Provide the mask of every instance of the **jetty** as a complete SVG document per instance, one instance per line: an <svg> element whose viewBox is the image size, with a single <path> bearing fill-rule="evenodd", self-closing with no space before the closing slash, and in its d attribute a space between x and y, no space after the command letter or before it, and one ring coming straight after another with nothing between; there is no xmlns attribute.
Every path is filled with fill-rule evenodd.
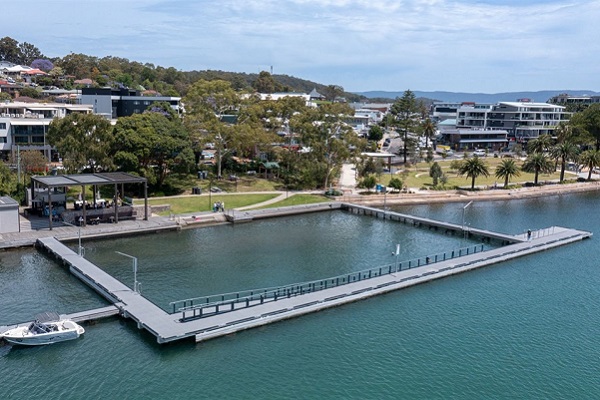
<svg viewBox="0 0 600 400"><path fill-rule="evenodd" d="M154 335L159 344L189 338L202 341L340 305L494 264L575 242L591 237L593 233L560 227L550 227L530 234L510 235L487 231L470 229L468 234L501 241L505 245L485 251L482 245L401 262L331 278L280 287L247 291L173 302L171 312L167 312L142 296L137 290L131 289L67 247L54 237L38 238L37 246L44 249L68 267L72 273L114 305L120 315L135 321L139 329L144 329ZM375 216L415 225L464 233L463 226L366 207L337 204L328 209L341 208L352 212ZM276 212L264 212L262 217L275 216Z"/></svg>

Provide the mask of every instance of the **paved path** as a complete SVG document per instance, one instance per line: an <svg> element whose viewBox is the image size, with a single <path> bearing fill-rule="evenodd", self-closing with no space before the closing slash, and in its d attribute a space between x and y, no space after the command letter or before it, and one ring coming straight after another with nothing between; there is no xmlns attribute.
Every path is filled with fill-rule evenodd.
<svg viewBox="0 0 600 400"><path fill-rule="evenodd" d="M357 184L356 177L356 164L343 164L342 167L340 179L339 183L342 191L347 192L353 193L355 189Z"/></svg>

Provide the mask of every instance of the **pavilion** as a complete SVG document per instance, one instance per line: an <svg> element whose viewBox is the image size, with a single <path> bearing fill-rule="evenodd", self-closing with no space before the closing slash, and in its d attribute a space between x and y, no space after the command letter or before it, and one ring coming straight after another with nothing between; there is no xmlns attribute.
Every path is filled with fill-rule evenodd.
<svg viewBox="0 0 600 400"><path fill-rule="evenodd" d="M74 174L43 176L31 176L31 198L35 203L36 195L40 188L44 188L48 191L43 194L48 198L44 198L42 204L46 204L48 207L49 229L52 230L53 214L53 208L52 193L65 195L67 187L74 186L82 186L82 205L81 224L85 225L88 221L87 217L85 197L86 186L92 186L94 202L96 202L97 186L114 185L114 213L110 212L110 220L116 223L119 219L119 208L123 208L117 201L124 192L124 184L143 184L144 192L144 220L148 220L148 210L147 179L124 172L107 172L105 173L79 174ZM94 214L95 210L91 210L89 214ZM58 189L63 189L63 192L58 192ZM104 209L102 215L106 214Z"/></svg>

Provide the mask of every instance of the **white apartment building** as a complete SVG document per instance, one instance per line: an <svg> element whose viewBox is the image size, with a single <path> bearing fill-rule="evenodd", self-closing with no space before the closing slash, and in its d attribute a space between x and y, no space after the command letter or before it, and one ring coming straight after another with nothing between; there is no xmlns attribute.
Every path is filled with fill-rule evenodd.
<svg viewBox="0 0 600 400"><path fill-rule="evenodd" d="M553 136L554 130L561 122L569 121L570 113L565 111L565 107L546 103L520 102L500 102L500 103L482 108L467 106L460 107L457 111L457 129L468 128L483 130L507 130L509 141L526 142L546 133Z"/></svg>
<svg viewBox="0 0 600 400"><path fill-rule="evenodd" d="M18 146L20 150L37 150L42 152L48 160L52 160L52 147L47 143L46 138L50 122L55 118L61 118L73 113L92 113L93 106L89 105L76 105L57 103L35 103L13 102L0 103L0 158L7 159L11 153L16 151Z"/></svg>

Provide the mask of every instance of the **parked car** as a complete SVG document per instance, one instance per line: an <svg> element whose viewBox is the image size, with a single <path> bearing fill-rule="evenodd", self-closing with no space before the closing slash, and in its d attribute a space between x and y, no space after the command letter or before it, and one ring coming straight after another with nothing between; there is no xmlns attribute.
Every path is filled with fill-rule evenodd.
<svg viewBox="0 0 600 400"><path fill-rule="evenodd" d="M474 157L475 156L480 157L485 157L487 154L485 150L481 149L478 149L473 152Z"/></svg>

